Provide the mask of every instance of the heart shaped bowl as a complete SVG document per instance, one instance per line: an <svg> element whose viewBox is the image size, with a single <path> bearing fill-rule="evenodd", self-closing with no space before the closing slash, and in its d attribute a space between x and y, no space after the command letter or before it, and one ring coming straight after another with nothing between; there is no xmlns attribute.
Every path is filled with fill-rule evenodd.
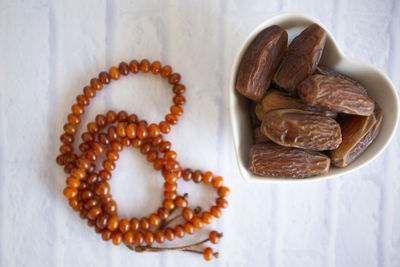
<svg viewBox="0 0 400 267"><path fill-rule="evenodd" d="M346 57L341 51L337 43L330 32L321 22L316 19L306 15L294 13L282 13L266 20L252 31L239 50L234 61L231 73L230 82L229 100L231 124L233 135L234 145L238 166L241 174L244 179L249 182L297 182L322 180L350 173L372 162L388 145L395 132L399 118L399 104L397 95L393 84L386 74L370 64ZM285 29L288 33L288 43L303 30L312 23L317 23L327 31L327 38L321 59L320 64L324 65L349 76L359 81L367 90L369 96L375 100L383 110L383 119L379 134L369 147L354 161L348 166L344 168L331 167L328 173L325 175L303 179L270 177L266 177L255 175L248 171L249 159L249 152L253 143L252 136L252 131L248 109L249 102L247 99L236 92L235 88L237 72L242 58L247 48L260 31L272 25L278 25Z"/></svg>

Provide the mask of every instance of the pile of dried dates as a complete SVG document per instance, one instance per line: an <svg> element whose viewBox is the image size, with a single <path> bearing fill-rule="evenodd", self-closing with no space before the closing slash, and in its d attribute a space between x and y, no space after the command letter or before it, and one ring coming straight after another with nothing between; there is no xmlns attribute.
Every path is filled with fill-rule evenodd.
<svg viewBox="0 0 400 267"><path fill-rule="evenodd" d="M321 65L319 63L325 44L327 34L319 25L313 24L300 33L287 47L288 33L279 26L274 25L260 32L246 50L237 73L236 90L250 100L250 117L253 128L254 144L250 150L249 170L254 174L264 176L303 178L327 174L331 165L337 167L346 167L359 156L368 147L378 134L383 115L381 110L375 101L369 97L365 88L357 81L343 74Z"/></svg>

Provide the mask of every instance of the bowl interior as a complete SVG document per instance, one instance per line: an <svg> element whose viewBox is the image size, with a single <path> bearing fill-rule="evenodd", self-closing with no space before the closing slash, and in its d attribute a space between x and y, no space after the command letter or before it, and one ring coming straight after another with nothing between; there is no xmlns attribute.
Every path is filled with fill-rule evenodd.
<svg viewBox="0 0 400 267"><path fill-rule="evenodd" d="M229 99L230 105L231 123L237 160L240 172L242 176L246 181L257 182L314 181L333 177L346 174L359 168L369 163L383 151L390 141L395 131L398 121L398 101L396 92L392 83L386 75L372 65L356 60L345 57L340 50L336 42L328 30L316 19L300 14L287 13L275 16L265 21L254 30L253 30L240 49L235 58L231 74ZM249 45L259 32L272 25L279 25L288 32L289 42L303 30L312 23L317 23L326 30L328 34L327 39L320 63L335 70L345 74L357 80L367 89L368 93L379 105L382 109L383 113L383 119L380 131L374 142L370 145L362 155L345 168L341 168L331 167L330 171L325 175L303 179L268 177L257 176L248 171L249 151L252 145L252 132L248 110L249 101L244 97L237 93L235 89L236 77L237 71L243 55Z"/></svg>

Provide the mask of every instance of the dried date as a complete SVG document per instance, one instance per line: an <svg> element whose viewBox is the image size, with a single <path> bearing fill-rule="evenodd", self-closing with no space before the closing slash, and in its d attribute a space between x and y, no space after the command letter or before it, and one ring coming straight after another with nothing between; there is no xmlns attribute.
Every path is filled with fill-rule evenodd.
<svg viewBox="0 0 400 267"><path fill-rule="evenodd" d="M321 66L318 66L315 72L315 74L320 74L330 76L347 80L352 83L358 86L360 90L360 93L366 96L368 96L367 91L358 81L346 75L329 68L325 66L319 65Z"/></svg>
<svg viewBox="0 0 400 267"><path fill-rule="evenodd" d="M295 38L293 40L289 46L287 54L282 61L277 70L274 76L273 81L277 86L284 89L289 92L294 93L298 84L314 72L320 60L326 39L326 31L316 24L312 24L303 31Z"/></svg>
<svg viewBox="0 0 400 267"><path fill-rule="evenodd" d="M365 116L349 115L343 118L340 124L342 132L342 142L338 148L330 152L330 155L333 165L337 167L346 167L363 153L368 146L370 145L377 135L379 131L383 116L382 111L379 106L375 103L375 112L369 116Z"/></svg>
<svg viewBox="0 0 400 267"><path fill-rule="evenodd" d="M272 141L283 146L301 148L319 151L336 149L340 144L342 140L340 126L335 120L316 113L295 109L278 109L268 112L264 117L261 126L261 131Z"/></svg>
<svg viewBox="0 0 400 267"><path fill-rule="evenodd" d="M321 113L326 116L336 119L337 113L329 111L324 110L318 107L311 106L304 103L298 98L289 95L289 94L279 90L273 89L269 89L266 95L261 102L257 103L255 110L255 115L256 113L258 119L261 121L266 113L272 110L285 108L298 109Z"/></svg>
<svg viewBox="0 0 400 267"><path fill-rule="evenodd" d="M330 161L329 157L319 152L303 150L296 148L285 147L272 143L268 143L266 144L256 144L251 148L249 158L249 171L257 175L279 177L304 178L314 176L322 175L328 172L330 165Z"/></svg>
<svg viewBox="0 0 400 267"><path fill-rule="evenodd" d="M260 101L265 94L271 82L273 76L283 56L287 46L287 32L279 26L274 25L260 32L247 49L243 57L240 65L238 71L236 85L236 89L239 93L252 100L256 101Z"/></svg>
<svg viewBox="0 0 400 267"><path fill-rule="evenodd" d="M367 96L361 93L359 87L355 84L345 79L325 75L315 74L304 80L298 87L298 93L301 100L306 103L313 106L317 106L331 111L364 116L368 116L372 114L374 110L374 101Z"/></svg>

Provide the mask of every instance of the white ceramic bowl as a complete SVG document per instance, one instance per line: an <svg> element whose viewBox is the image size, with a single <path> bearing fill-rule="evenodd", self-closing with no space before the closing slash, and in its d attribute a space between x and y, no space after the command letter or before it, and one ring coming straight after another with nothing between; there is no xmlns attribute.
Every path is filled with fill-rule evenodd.
<svg viewBox="0 0 400 267"><path fill-rule="evenodd" d="M374 159L386 148L394 134L399 120L399 106L398 99L395 88L386 74L370 64L346 57L341 51L337 43L327 28L320 22L316 19L306 15L294 13L284 13L272 17L266 20L252 31L239 50L234 61L230 79L230 88L229 97L231 124L236 155L238 166L241 174L244 179L249 182L293 182L312 181L325 179L347 174L360 168L371 162ZM257 176L248 171L249 157L249 151L252 145L252 133L248 111L248 100L236 92L235 87L237 71L239 67L241 60L247 48L260 31L272 25L279 25L288 32L289 42L304 29L312 23L317 23L326 30L328 34L326 43L320 63L342 73L343 73L359 81L367 90L369 95L379 104L383 111L383 119L380 131L377 137L362 155L345 168L339 168L331 167L327 175L302 179L267 177Z"/></svg>

